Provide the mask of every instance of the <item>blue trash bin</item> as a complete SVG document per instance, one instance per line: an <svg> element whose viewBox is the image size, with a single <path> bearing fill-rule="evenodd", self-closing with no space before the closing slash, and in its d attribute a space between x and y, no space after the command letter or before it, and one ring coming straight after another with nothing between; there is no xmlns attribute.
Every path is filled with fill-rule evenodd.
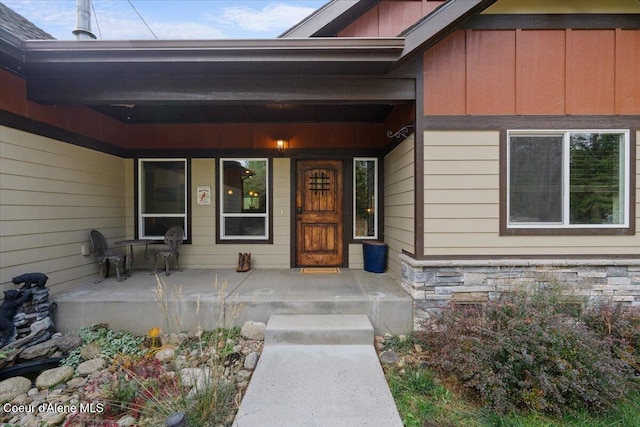
<svg viewBox="0 0 640 427"><path fill-rule="evenodd" d="M363 244L364 268L365 271L376 273L384 273L388 251L388 247L384 242L378 241L364 241Z"/></svg>

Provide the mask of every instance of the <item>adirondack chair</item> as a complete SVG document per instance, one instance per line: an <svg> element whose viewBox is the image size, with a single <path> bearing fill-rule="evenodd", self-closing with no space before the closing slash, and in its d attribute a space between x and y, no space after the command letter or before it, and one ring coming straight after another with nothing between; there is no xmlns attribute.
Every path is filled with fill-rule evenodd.
<svg viewBox="0 0 640 427"><path fill-rule="evenodd" d="M159 258L164 258L165 264L165 274L166 276L170 275L169 260L175 256L178 271L182 271L179 264L179 251L184 238L184 232L181 226L172 226L166 233L164 239L164 247L155 251L154 260L154 274L157 270L157 262Z"/></svg>
<svg viewBox="0 0 640 427"><path fill-rule="evenodd" d="M98 278L94 282L98 283L108 276L110 265L114 265L116 270L117 280L119 282L126 278L125 272L126 260L126 255L117 253L109 249L107 241L103 234L96 230L91 230L90 235L91 243L97 254L97 259L99 266Z"/></svg>

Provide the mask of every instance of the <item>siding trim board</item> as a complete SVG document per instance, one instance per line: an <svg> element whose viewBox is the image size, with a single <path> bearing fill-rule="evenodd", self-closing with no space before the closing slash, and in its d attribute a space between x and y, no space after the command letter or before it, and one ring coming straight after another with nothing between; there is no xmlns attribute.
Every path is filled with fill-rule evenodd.
<svg viewBox="0 0 640 427"><path fill-rule="evenodd" d="M640 28L640 21L637 14L516 14L485 14L474 16L460 26L459 29L486 30L507 30L520 29L524 30L543 29L612 29L616 28L625 29L635 29Z"/></svg>
<svg viewBox="0 0 640 427"><path fill-rule="evenodd" d="M428 115L423 118L423 130L486 130L507 129L522 130L534 128L552 129L557 128L601 128L605 129L616 128L636 128L640 122L640 115L582 115L578 116L562 115L479 115L475 116L463 115L442 116Z"/></svg>
<svg viewBox="0 0 640 427"><path fill-rule="evenodd" d="M98 140L88 137L32 119L3 110L0 110L0 124L9 127L56 140L64 142L81 147L120 157L126 157L126 150Z"/></svg>

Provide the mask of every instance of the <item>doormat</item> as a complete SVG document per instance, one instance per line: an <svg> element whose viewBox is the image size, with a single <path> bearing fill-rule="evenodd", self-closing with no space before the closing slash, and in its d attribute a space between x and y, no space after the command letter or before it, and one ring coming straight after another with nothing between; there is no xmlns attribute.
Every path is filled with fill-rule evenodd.
<svg viewBox="0 0 640 427"><path fill-rule="evenodd" d="M339 274L341 270L337 267L304 267L302 268L301 269L301 273L304 274Z"/></svg>

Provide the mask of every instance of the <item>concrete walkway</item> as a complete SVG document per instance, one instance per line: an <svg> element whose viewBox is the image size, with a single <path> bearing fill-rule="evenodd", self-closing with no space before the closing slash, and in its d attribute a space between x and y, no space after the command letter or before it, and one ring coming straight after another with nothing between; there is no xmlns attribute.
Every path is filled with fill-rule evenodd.
<svg viewBox="0 0 640 427"><path fill-rule="evenodd" d="M234 427L291 427L332 426L356 427L360 426L389 427L401 427L402 423L386 381L374 347L374 329L366 315L272 315L269 320L265 332L265 345L259 361L234 422Z"/></svg>

